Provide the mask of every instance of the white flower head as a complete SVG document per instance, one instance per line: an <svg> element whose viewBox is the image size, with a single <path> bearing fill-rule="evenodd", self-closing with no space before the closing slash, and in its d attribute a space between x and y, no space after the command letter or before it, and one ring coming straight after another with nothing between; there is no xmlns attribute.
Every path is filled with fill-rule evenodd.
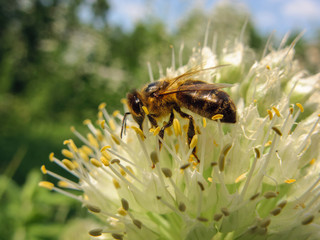
<svg viewBox="0 0 320 240"><path fill-rule="evenodd" d="M248 67L245 58L245 46L235 40L234 48L224 49L219 57L207 46L195 49L187 64L177 69L172 68L167 70L167 77L175 77L194 67L209 68L224 64L230 65L200 72L193 78L211 82L226 82L233 83L232 87L225 89L237 105L237 123L227 124L203 118L185 109L195 120L197 131L189 146L187 142L187 121L176 114L172 127L166 129L164 139L159 138L159 128L151 128L146 118L143 132L139 129L137 124L128 118L125 136L120 138L123 117L118 110L110 115L102 103L99 107L98 121L96 125L88 120L84 121L89 130L86 136L72 129L78 139L77 146L72 139L65 141L66 148L62 152L66 159L61 160L51 154L50 159L80 180L75 182L54 173L42 166L42 173L51 175L60 181L57 187L48 182L41 182L40 185L67 195L76 199L102 220L102 227L90 231L92 239L320 239L320 179L319 74L307 77L305 72L300 70L294 58L294 48L290 46L271 51ZM196 145L199 163L192 154L192 150ZM80 195L68 192L68 189L80 190ZM159 139L162 143L161 151L159 147Z"/></svg>

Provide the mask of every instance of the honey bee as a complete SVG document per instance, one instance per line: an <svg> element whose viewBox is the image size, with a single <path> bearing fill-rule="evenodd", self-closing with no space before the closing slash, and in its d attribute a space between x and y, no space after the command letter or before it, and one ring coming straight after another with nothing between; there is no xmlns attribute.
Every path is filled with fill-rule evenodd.
<svg viewBox="0 0 320 240"><path fill-rule="evenodd" d="M234 102L227 93L220 89L230 85L218 83L213 84L191 78L196 74L225 65L221 65L215 67L203 69L192 69L174 78L166 78L146 84L141 90L133 90L127 94L127 103L129 111L125 113L122 124L121 137L126 127L126 118L130 113L142 131L143 129L143 122L146 117L153 127L157 128L158 124L157 120L170 114L169 121L162 126L159 133L159 137L163 139L165 130L173 124L174 116L174 109L181 117L189 120L187 134L189 147L196 130L195 122L192 116L182 111L181 108L185 108L199 115L209 119L218 114L222 115L219 121L227 123L236 123L236 108ZM199 163L199 159L196 154L196 146L192 152ZM159 144L161 148L160 140Z"/></svg>

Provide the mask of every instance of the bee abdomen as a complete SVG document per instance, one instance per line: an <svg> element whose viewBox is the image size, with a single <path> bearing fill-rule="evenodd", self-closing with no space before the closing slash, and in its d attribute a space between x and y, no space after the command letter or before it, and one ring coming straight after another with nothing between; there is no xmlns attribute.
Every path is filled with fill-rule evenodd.
<svg viewBox="0 0 320 240"><path fill-rule="evenodd" d="M229 95L225 92L216 88L215 90L195 91L191 91L177 92L176 97L179 102L181 106L186 108L197 114L210 119L217 114L222 114L223 116L220 122L235 123L236 121L236 108L232 100Z"/></svg>

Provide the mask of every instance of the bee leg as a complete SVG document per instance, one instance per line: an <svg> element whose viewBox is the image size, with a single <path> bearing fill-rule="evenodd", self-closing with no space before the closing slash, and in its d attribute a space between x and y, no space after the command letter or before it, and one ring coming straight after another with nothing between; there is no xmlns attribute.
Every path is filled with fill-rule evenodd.
<svg viewBox="0 0 320 240"><path fill-rule="evenodd" d="M188 130L187 134L188 136L188 144L190 147L190 144L194 135L195 135L195 124L194 120L192 116L186 113L182 112L180 108L176 106L174 109L179 113L181 117L189 119ZM200 160L197 155L196 152L197 152L197 148L195 146L192 151L193 156L196 158L197 162L200 162Z"/></svg>
<svg viewBox="0 0 320 240"><path fill-rule="evenodd" d="M169 121L163 126L162 127L159 133L159 136L162 140L164 137L164 133L165 129L171 126L172 126L174 118L174 114L175 113L171 112ZM159 139L159 149L161 149L162 145L162 143Z"/></svg>
<svg viewBox="0 0 320 240"><path fill-rule="evenodd" d="M154 128L158 127L157 120L156 122L155 118L150 114L147 115L149 121L153 127L156 127Z"/></svg>

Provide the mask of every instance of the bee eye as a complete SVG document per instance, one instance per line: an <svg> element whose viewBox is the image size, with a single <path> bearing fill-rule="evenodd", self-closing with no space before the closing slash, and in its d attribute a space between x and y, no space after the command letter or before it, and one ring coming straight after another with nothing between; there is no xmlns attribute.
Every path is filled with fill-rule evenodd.
<svg viewBox="0 0 320 240"><path fill-rule="evenodd" d="M132 105L132 107L133 111L137 114L140 114L141 110L140 107L141 103L140 99L135 96L134 97L134 101Z"/></svg>

